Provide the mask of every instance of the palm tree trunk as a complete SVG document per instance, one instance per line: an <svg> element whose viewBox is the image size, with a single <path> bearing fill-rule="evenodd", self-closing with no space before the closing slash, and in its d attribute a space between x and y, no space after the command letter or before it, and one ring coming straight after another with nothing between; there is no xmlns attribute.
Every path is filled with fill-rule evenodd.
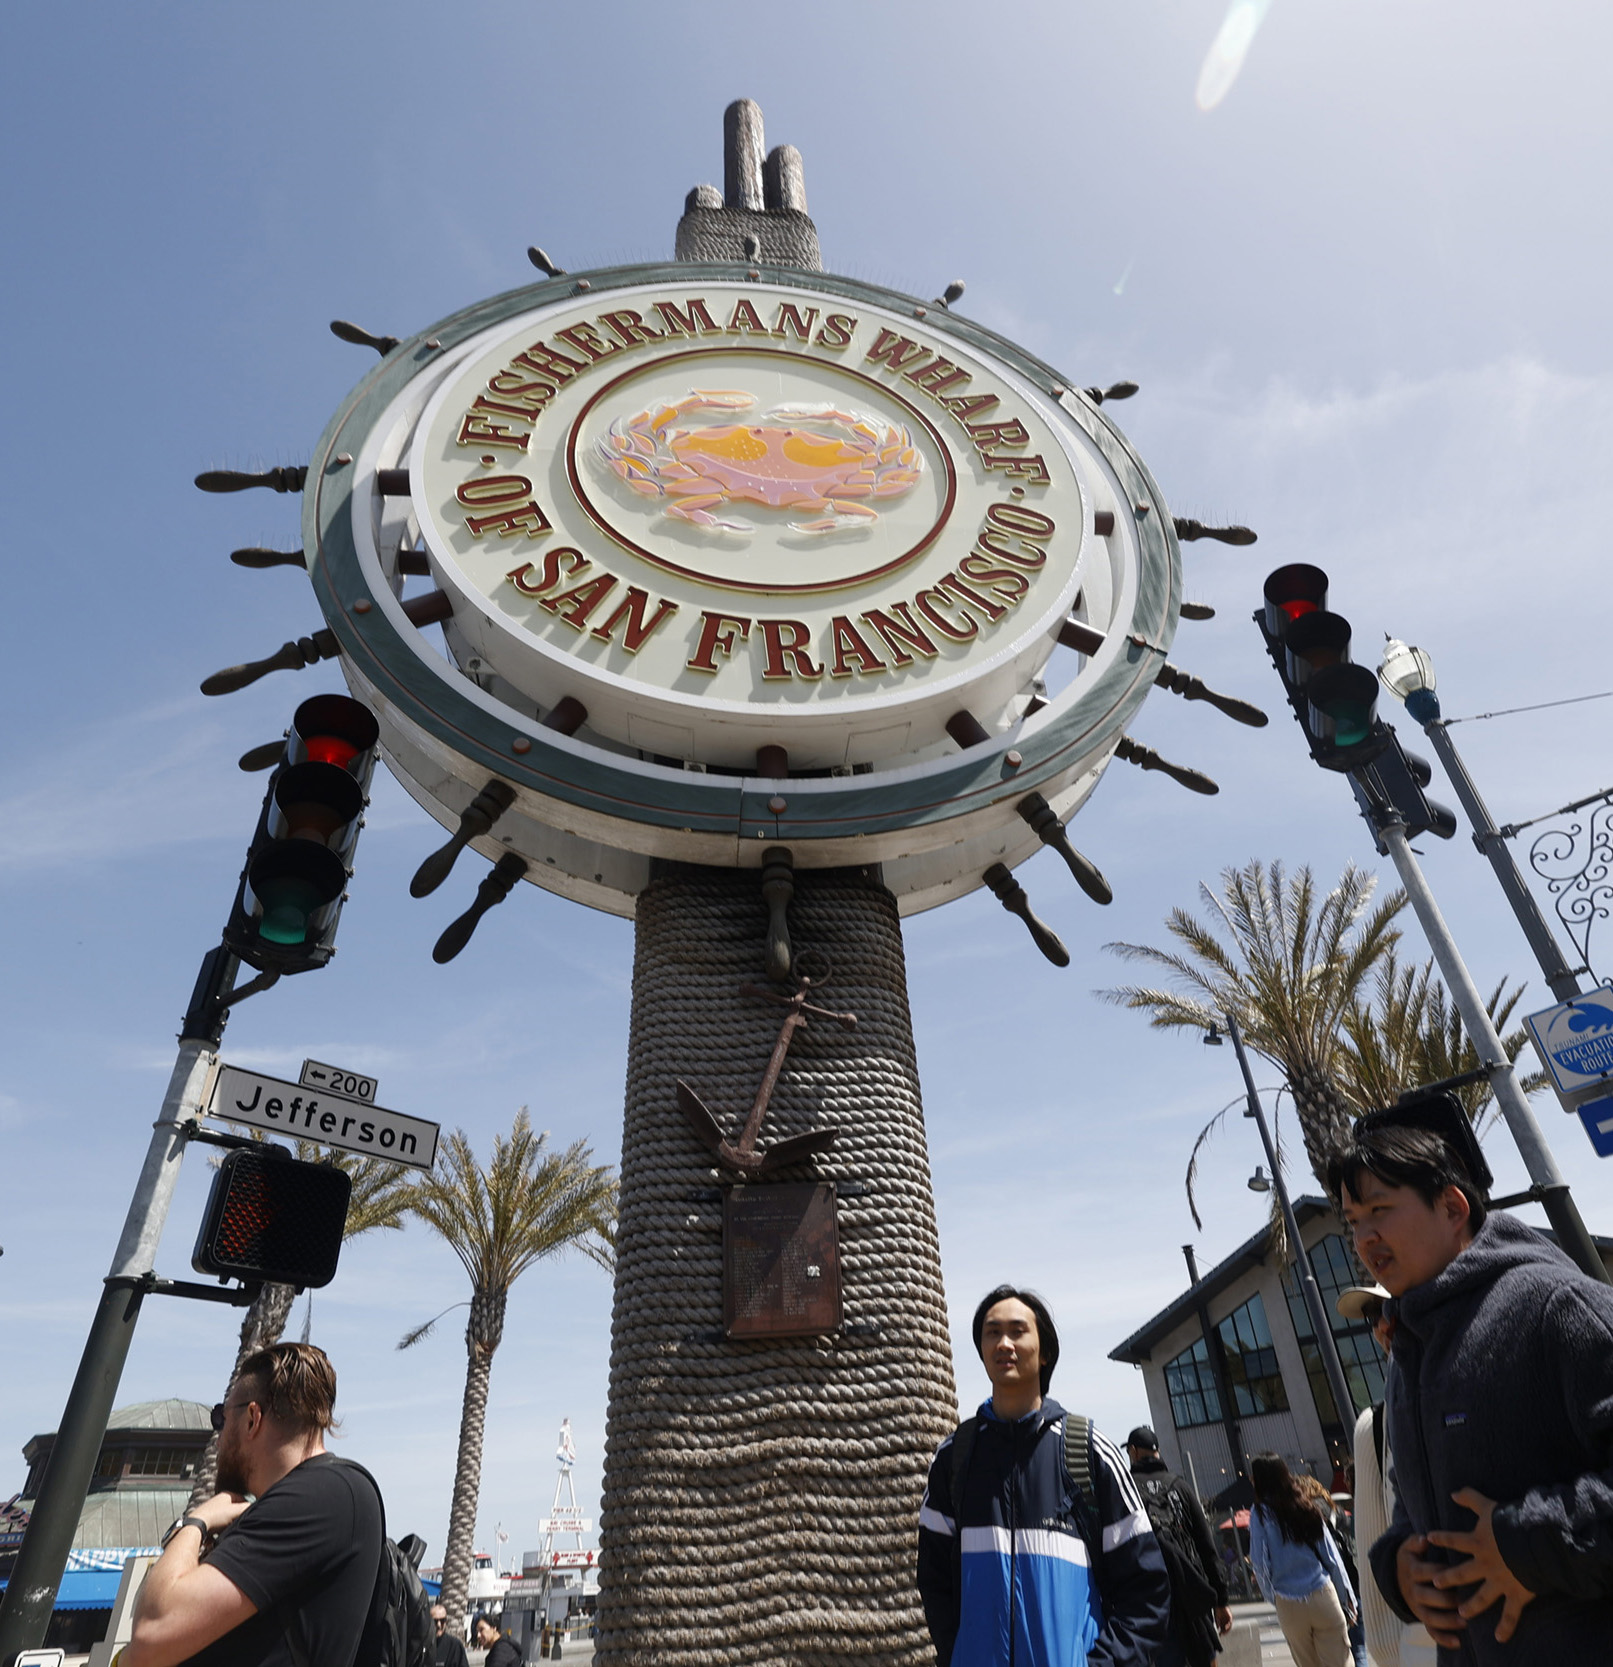
<svg viewBox="0 0 1613 1667"><path fill-rule="evenodd" d="M502 1337L507 1299L507 1290L475 1290L466 1332L468 1360L456 1468L444 1561L441 1599L454 1625L465 1612L473 1558L485 1421L492 1357Z"/></svg>
<svg viewBox="0 0 1613 1667"><path fill-rule="evenodd" d="M1328 1162L1348 1144L1353 1118L1350 1104L1332 1075L1316 1065L1290 1069L1288 1082L1307 1155L1313 1172L1325 1193Z"/></svg>
<svg viewBox="0 0 1613 1667"><path fill-rule="evenodd" d="M294 1288L287 1284L266 1283L247 1309L241 1327L238 1348L223 1398L227 1401L246 1358L257 1350L279 1341L289 1320L295 1296ZM217 1454L218 1436L215 1432L210 1438L198 1466L188 1508L194 1507L217 1491Z"/></svg>

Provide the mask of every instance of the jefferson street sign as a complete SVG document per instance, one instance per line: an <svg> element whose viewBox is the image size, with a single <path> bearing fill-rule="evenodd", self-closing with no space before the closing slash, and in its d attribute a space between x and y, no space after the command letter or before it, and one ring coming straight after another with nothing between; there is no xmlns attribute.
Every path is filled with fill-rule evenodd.
<svg viewBox="0 0 1613 1667"><path fill-rule="evenodd" d="M274 1133L287 1134L355 1153L429 1170L434 1162L440 1131L438 1124L335 1096L312 1093L305 1086L223 1065L220 1069L206 1115Z"/></svg>

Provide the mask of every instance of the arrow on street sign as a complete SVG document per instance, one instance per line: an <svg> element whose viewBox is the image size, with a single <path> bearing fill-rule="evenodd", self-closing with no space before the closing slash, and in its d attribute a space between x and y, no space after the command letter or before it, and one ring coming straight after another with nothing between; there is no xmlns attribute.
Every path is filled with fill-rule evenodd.
<svg viewBox="0 0 1613 1667"><path fill-rule="evenodd" d="M211 1117L427 1170L434 1164L441 1125L374 1106L311 1091L303 1086L223 1064L219 1071L206 1112Z"/></svg>
<svg viewBox="0 0 1613 1667"><path fill-rule="evenodd" d="M1613 1156L1613 1096L1605 1096L1579 1103L1575 1108L1585 1128L1592 1145L1598 1156L1604 1157Z"/></svg>
<svg viewBox="0 0 1613 1667"><path fill-rule="evenodd" d="M319 1090L367 1105L374 1105L378 1091L378 1081L373 1077L309 1059L303 1062L299 1078L299 1085Z"/></svg>

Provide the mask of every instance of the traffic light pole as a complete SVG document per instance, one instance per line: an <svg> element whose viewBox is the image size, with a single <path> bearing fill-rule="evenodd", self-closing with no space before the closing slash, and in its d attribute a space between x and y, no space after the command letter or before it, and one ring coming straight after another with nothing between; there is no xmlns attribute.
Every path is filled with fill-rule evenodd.
<svg viewBox="0 0 1613 1667"><path fill-rule="evenodd" d="M1468 1034L1478 1052L1498 1104L1524 1160L1534 1193L1539 1197L1562 1248L1586 1274L1605 1283L1612 1283L1525 1095L1488 1012L1406 838L1405 828L1396 812L1370 809L1368 818L1381 845L1393 861Z"/></svg>
<svg viewBox="0 0 1613 1667"><path fill-rule="evenodd" d="M1283 1172L1252 1075L1236 1018L1229 1010L1224 1016L1245 1084L1248 1116L1257 1122L1299 1278L1302 1296L1310 1319L1345 1440L1349 1442L1354 1428L1355 1409L1332 1328L1283 1178Z"/></svg>
<svg viewBox="0 0 1613 1667"><path fill-rule="evenodd" d="M238 961L227 950L215 949L204 959L184 1025L175 1065L51 1452L37 1500L0 1608L0 1665L10 1667L19 1652L41 1646L105 1434L144 1296L155 1287L155 1256L178 1179L185 1146L198 1121L227 1013Z"/></svg>
<svg viewBox="0 0 1613 1667"><path fill-rule="evenodd" d="M1447 721L1437 716L1423 724L1424 732L1440 761L1470 823L1474 845L1488 859L1557 1001L1567 1001L1583 994L1578 975L1566 964L1555 936L1521 874L1449 735Z"/></svg>

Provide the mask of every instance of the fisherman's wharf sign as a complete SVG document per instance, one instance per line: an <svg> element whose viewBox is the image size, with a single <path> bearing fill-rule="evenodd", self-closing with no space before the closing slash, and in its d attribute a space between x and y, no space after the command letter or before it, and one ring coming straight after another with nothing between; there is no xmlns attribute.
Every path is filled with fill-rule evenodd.
<svg viewBox="0 0 1613 1667"><path fill-rule="evenodd" d="M945 307L850 278L771 265L726 263L629 266L562 275L473 305L390 349L334 415L314 453L304 489L304 550L329 637L292 650L304 658L338 648L350 687L376 714L387 764L426 809L496 864L503 891L519 876L593 906L631 915L657 861L758 868L781 843L799 868L875 865L905 912L935 906L1023 859L1088 797L1165 664L1180 603L1180 549L1157 484L1099 403L1025 350Z"/></svg>
<svg viewBox="0 0 1613 1667"><path fill-rule="evenodd" d="M463 344L416 428L409 463L413 502L437 581L454 599L455 636L540 708L569 695L585 701L595 731L656 755L706 765L751 765L759 745L787 741L793 768L871 764L945 742L945 721L961 704L996 710L1028 683L1077 596L1098 510L1113 509L1117 495L1092 439L1025 377L893 310L793 287L684 281L576 297L519 315Z"/></svg>

